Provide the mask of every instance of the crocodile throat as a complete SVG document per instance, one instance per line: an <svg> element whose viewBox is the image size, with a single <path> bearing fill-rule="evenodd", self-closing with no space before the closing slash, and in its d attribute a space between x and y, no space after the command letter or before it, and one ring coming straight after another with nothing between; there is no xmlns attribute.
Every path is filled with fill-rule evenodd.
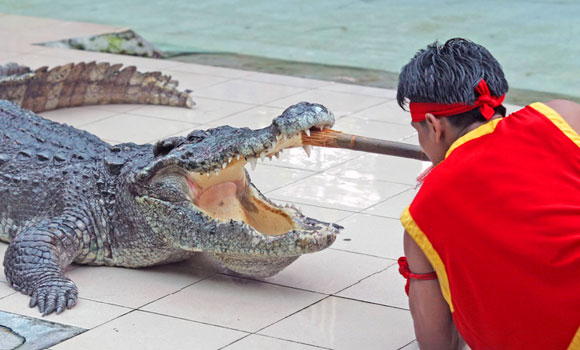
<svg viewBox="0 0 580 350"><path fill-rule="evenodd" d="M219 174L209 177L195 173L189 175L187 179L191 193L192 203L212 219L222 221L242 221L263 235L280 235L296 228L289 213L282 208L275 206L260 199L248 183L243 167L245 162L241 161L234 161Z"/></svg>

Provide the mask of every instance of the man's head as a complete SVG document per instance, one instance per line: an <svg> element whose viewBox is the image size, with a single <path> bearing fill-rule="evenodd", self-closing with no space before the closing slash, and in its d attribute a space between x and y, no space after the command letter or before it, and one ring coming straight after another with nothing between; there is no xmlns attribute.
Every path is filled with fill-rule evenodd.
<svg viewBox="0 0 580 350"><path fill-rule="evenodd" d="M481 81L484 81L492 97L501 97L508 91L508 85L500 65L487 49L468 40L459 38L448 40L443 46L436 42L421 50L402 68L399 80L397 99L399 104L403 109L407 103L420 104L422 108L417 108L421 113L414 112L414 116L421 115L412 125L418 130L420 143L426 153L435 164L444 159L445 153L453 141L474 126L484 123L488 120L476 106L480 94L476 90ZM450 105L461 104L475 107L470 110L438 118L435 111L429 111L430 104ZM493 108L495 114L505 116L506 109L501 104Z"/></svg>

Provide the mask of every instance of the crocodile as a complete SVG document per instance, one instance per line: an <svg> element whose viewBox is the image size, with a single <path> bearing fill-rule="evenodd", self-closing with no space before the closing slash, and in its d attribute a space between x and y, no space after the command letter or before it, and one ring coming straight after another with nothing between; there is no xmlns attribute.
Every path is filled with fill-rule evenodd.
<svg viewBox="0 0 580 350"><path fill-rule="evenodd" d="M273 276L305 253L316 252L331 246L342 227L307 217L292 205L278 205L264 196L252 183L245 165L254 168L259 159L277 157L285 148L304 147L308 154L311 147L302 145L302 138L310 134L311 129L332 128L334 115L322 105L301 102L288 108L267 127L255 130L222 126L206 130L195 130L184 136L169 137L152 144L125 143L112 145L85 131L51 121L19 106L31 106L36 110L70 105L76 97L74 92L65 96L70 101L62 104L58 98L46 98L37 94L27 94L15 103L0 99L0 240L8 243L4 261L5 275L12 287L30 297L29 307L37 307L42 314L61 313L77 304L78 288L65 274L71 263L136 268L185 260L199 252L204 252L234 273L259 278ZM137 94L118 94L117 102L144 102L146 98L126 98ZM84 103L96 103L107 100L97 95Z"/></svg>
<svg viewBox="0 0 580 350"><path fill-rule="evenodd" d="M195 104L190 95L191 90L179 91L177 88L178 82L160 72L139 72L135 66L129 66L122 68L123 64L112 64L105 62L96 63L90 62L71 63L54 67L50 69L45 65L33 71L29 67L13 63L0 65L0 99L8 100L34 112L41 112L61 108L90 105L123 103L128 104L152 104L191 108Z"/></svg>

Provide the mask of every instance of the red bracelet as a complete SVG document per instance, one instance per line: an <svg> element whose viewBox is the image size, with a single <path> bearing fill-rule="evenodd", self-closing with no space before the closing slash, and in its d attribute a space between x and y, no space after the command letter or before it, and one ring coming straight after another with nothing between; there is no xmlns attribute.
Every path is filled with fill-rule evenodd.
<svg viewBox="0 0 580 350"><path fill-rule="evenodd" d="M399 268L399 272L407 281L405 287L405 291L407 295L409 295L409 291L410 279L425 280L430 280L437 279L437 276L435 272L424 274L415 274L410 272L408 263L406 257L400 257L398 260Z"/></svg>

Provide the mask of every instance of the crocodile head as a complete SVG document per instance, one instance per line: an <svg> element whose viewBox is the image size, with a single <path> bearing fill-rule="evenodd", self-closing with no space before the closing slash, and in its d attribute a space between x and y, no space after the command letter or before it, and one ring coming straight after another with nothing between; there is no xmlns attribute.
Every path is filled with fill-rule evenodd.
<svg viewBox="0 0 580 350"><path fill-rule="evenodd" d="M132 182L139 187L137 201L153 231L185 250L209 252L229 269L241 274L258 277L272 276L298 258L301 254L315 252L326 248L334 242L336 235L342 227L306 217L294 207L277 205L264 196L251 182L245 167L248 163L253 169L259 159L277 157L285 148L302 147L302 135L312 128L322 129L333 125L334 117L324 106L302 102L287 109L266 128L256 130L223 126L203 131L197 130L184 137L175 137L158 142L153 149L155 160L135 173ZM305 146L306 154L310 152L310 146Z"/></svg>

